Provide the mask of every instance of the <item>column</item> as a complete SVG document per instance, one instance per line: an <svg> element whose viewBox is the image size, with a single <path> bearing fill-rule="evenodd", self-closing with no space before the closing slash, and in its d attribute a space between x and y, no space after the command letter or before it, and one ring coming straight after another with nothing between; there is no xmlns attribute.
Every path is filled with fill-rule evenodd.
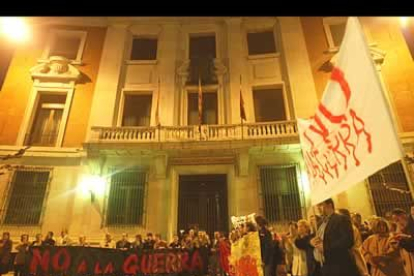
<svg viewBox="0 0 414 276"><path fill-rule="evenodd" d="M243 79L247 80L243 71L246 66L244 61L243 50L243 43L242 30L241 26L242 20L241 18L232 18L227 20L226 19L227 31L227 39L229 63L229 79L230 83L229 88L229 97L228 101L231 101L225 105L227 109L231 110L229 123L234 124L240 124L240 75L244 75ZM246 115L249 117L249 114Z"/></svg>
<svg viewBox="0 0 414 276"><path fill-rule="evenodd" d="M307 118L315 114L318 101L310 63L302 28L299 17L279 17L280 33L282 48L282 55L283 53L288 83L285 84L290 87L290 91L292 95L294 110L297 118Z"/></svg>
<svg viewBox="0 0 414 276"><path fill-rule="evenodd" d="M113 126L114 117L119 84L120 80L122 67L124 62L124 52L127 33L126 26L115 25L108 27L105 40L96 83L93 98L89 123L87 141L91 136L90 128L93 126Z"/></svg>
<svg viewBox="0 0 414 276"><path fill-rule="evenodd" d="M178 117L179 111L178 106L175 106L176 98L179 97L178 92L176 89L176 72L177 50L179 41L178 36L179 28L179 24L162 25L162 32L158 42L159 50L159 60L161 60L157 66L161 82L160 107L159 112L161 124L170 126L174 125L174 118Z"/></svg>

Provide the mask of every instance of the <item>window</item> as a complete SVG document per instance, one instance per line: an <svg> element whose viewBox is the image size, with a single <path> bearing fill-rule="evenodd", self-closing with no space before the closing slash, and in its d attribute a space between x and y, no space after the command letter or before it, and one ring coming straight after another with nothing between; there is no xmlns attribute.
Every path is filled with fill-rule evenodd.
<svg viewBox="0 0 414 276"><path fill-rule="evenodd" d="M7 74L13 55L14 52L13 49L9 48L4 45L0 45L0 54L1 52L0 59L0 90L1 90Z"/></svg>
<svg viewBox="0 0 414 276"><path fill-rule="evenodd" d="M413 29L414 25L412 23L402 28L402 33L405 41L410 52L412 59L414 59L414 34Z"/></svg>
<svg viewBox="0 0 414 276"><path fill-rule="evenodd" d="M292 220L296 221L302 217L302 212L299 189L297 180L296 165L287 165L285 166L268 166L260 167L260 175L261 191L264 215L271 222L290 221Z"/></svg>
<svg viewBox="0 0 414 276"><path fill-rule="evenodd" d="M66 95L50 94L43 94L41 93L39 97L32 126L31 131L27 134L25 144L33 146L55 146L57 141L58 136L60 129L61 123L66 101Z"/></svg>
<svg viewBox="0 0 414 276"><path fill-rule="evenodd" d="M256 55L265 54L276 53L276 47L275 42L274 35L273 31L265 31L263 32L259 32L249 33L247 34L248 50L249 55Z"/></svg>
<svg viewBox="0 0 414 276"><path fill-rule="evenodd" d="M340 17L328 17L323 19L323 23L328 44L329 48L333 48L334 49L340 47L341 44L345 33L346 23L346 18Z"/></svg>
<svg viewBox="0 0 414 276"><path fill-rule="evenodd" d="M408 185L404 170L401 162L397 162L381 170L368 178L369 187L371 192L372 198L376 213L379 216L385 216L385 214L395 208L401 208L408 211L410 207L413 203L412 198L410 193L401 193L397 191L388 189L383 185L384 181L389 188L395 188L404 191L410 191Z"/></svg>
<svg viewBox="0 0 414 276"><path fill-rule="evenodd" d="M4 224L11 225L35 225L39 224L44 203L50 171L39 171L17 170L14 175L11 185L8 205L4 220Z"/></svg>
<svg viewBox="0 0 414 276"><path fill-rule="evenodd" d="M284 100L283 90L282 88L276 89L271 88L269 89L253 89L253 93L255 113L256 122L282 121L286 119L286 112Z"/></svg>
<svg viewBox="0 0 414 276"><path fill-rule="evenodd" d="M189 56L190 58L190 75L188 79L188 83L193 84L197 84L200 77L202 84L217 84L217 78L215 73L215 69L214 60L216 57L216 40L214 35L209 35L207 36L190 36Z"/></svg>
<svg viewBox="0 0 414 276"><path fill-rule="evenodd" d="M51 35L48 46L45 53L45 58L49 58L52 56L61 56L73 61L80 61L81 59L84 48L86 41L86 32L80 31L56 30L51 33Z"/></svg>
<svg viewBox="0 0 414 276"><path fill-rule="evenodd" d="M155 38L134 38L132 42L132 47L131 51L130 60L156 60L157 56L157 39Z"/></svg>
<svg viewBox="0 0 414 276"><path fill-rule="evenodd" d="M144 205L146 190L147 174L145 171L141 171L137 169L129 169L113 174L111 178L111 183L108 201L107 220L107 225L143 225L144 221Z"/></svg>
<svg viewBox="0 0 414 276"><path fill-rule="evenodd" d="M213 35L208 35L204 36L190 36L190 46L189 53L190 59L197 58L216 58L216 43L215 36Z"/></svg>
<svg viewBox="0 0 414 276"><path fill-rule="evenodd" d="M203 93L202 113L202 124L218 124L217 92L212 93L208 93ZM198 98L198 93L188 93L188 125L198 125L199 123Z"/></svg>
<svg viewBox="0 0 414 276"><path fill-rule="evenodd" d="M143 95L125 94L124 99L124 104L122 120L122 126L150 126L151 111L152 101L152 95Z"/></svg>

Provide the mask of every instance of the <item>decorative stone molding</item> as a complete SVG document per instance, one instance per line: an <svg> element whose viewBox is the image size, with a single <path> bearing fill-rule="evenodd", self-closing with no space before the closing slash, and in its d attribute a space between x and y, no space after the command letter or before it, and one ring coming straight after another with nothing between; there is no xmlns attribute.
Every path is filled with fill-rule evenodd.
<svg viewBox="0 0 414 276"><path fill-rule="evenodd" d="M185 156L181 157L173 157L169 159L169 165L175 165L173 166L184 165L204 165L211 164L209 165L226 164L234 164L235 162L235 157L233 156L189 156L183 157Z"/></svg>
<svg viewBox="0 0 414 276"><path fill-rule="evenodd" d="M40 63L42 64L37 65L30 69L31 74L33 79L45 80L58 82L67 81L73 81L75 82L79 80L81 73L76 67L72 65L70 60L69 60L64 57L56 56L52 56L47 61Z"/></svg>
<svg viewBox="0 0 414 276"><path fill-rule="evenodd" d="M182 86L185 86L185 84L189 75L190 61L191 63L190 59L185 59L182 64L178 67L177 72L178 75L181 81L182 82L180 82Z"/></svg>
<svg viewBox="0 0 414 276"><path fill-rule="evenodd" d="M218 78L219 78L225 75L227 72L228 71L227 68L220 59L214 59L215 72Z"/></svg>
<svg viewBox="0 0 414 276"><path fill-rule="evenodd" d="M378 48L377 49L377 45L373 44L374 45L370 45L369 47L371 54L372 57L377 67L379 67L383 64L386 53ZM339 49L335 49L337 50L331 50L325 53L332 54L334 55L329 59L328 63L329 62L331 66L335 65L335 64L337 60L337 56Z"/></svg>
<svg viewBox="0 0 414 276"><path fill-rule="evenodd" d="M238 154L237 162L238 170L238 175L241 176L248 176L249 172L249 154L246 150L246 152L243 151Z"/></svg>
<svg viewBox="0 0 414 276"><path fill-rule="evenodd" d="M190 72L189 73L191 60L187 59L183 61L183 63L178 67L177 72L178 76L180 77L182 85L183 84L185 84ZM214 71L216 74L218 78L223 76L224 75L228 72L227 68L220 59L214 59Z"/></svg>

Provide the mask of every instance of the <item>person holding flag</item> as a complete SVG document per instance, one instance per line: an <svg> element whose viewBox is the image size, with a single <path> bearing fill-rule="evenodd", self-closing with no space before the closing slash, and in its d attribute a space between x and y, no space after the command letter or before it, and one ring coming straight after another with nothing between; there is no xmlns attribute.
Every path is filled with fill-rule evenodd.
<svg viewBox="0 0 414 276"><path fill-rule="evenodd" d="M320 264L322 276L360 276L355 260L351 251L354 244L353 230L351 220L347 216L341 215L335 212L335 206L332 199L328 199L316 206L323 218L322 224L319 227L314 238L310 240L310 244L314 249L314 256L317 262Z"/></svg>

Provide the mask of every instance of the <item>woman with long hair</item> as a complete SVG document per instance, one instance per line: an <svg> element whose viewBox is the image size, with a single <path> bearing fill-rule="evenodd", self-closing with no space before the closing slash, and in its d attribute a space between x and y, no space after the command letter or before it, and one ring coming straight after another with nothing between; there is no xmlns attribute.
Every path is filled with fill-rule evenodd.
<svg viewBox="0 0 414 276"><path fill-rule="evenodd" d="M295 247L305 252L306 264L307 274L304 275L313 276L320 276L320 267L319 263L315 260L313 252L314 248L310 244L310 240L316 235L312 231L312 226L308 221L304 220L298 220L298 236L294 242Z"/></svg>

